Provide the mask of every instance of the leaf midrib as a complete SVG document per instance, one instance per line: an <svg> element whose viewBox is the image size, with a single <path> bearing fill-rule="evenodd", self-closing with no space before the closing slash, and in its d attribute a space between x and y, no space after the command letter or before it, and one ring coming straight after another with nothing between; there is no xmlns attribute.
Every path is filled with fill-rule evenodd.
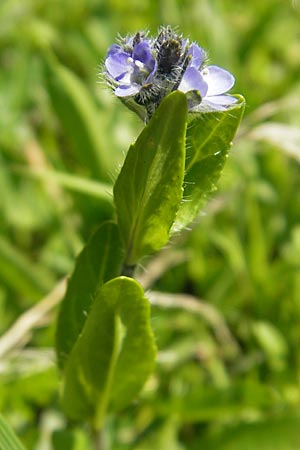
<svg viewBox="0 0 300 450"><path fill-rule="evenodd" d="M157 149L156 153L150 165L147 175L143 191L137 203L137 207L135 209L135 213L133 219L133 224L130 231L128 248L127 255L126 259L129 259L132 250L134 246L135 234L138 228L143 216L143 210L146 206L151 196L159 182L158 177L155 183L151 183L152 188L147 188L148 180L151 179L152 175L155 171L155 167L157 166L157 162L158 158L157 157L159 149ZM136 177L136 165L135 167L135 179ZM161 145L159 143L158 147ZM141 206L144 205L144 208Z"/></svg>
<svg viewBox="0 0 300 450"><path fill-rule="evenodd" d="M126 257L126 261L130 260L132 250L134 246L135 235L138 228L143 215L139 212L141 212L141 205L147 203L153 192L154 192L155 188L147 189L148 181L151 177L157 164L158 159L157 157L160 153L161 142L165 142L165 137L169 131L171 119L174 114L170 114L167 121L168 123L164 125L162 134L159 140L157 140L158 144L156 146L155 156L154 157L147 173L146 180L144 184L144 188L140 196L135 209L135 213L133 217L133 223L130 232L129 236L127 253ZM137 164L138 160L137 158L134 170L134 181L138 174L136 173L137 169ZM151 185L156 187L158 183L158 177L157 182ZM166 156L170 153L170 151L166 151ZM167 156L164 159L165 160Z"/></svg>
<svg viewBox="0 0 300 450"><path fill-rule="evenodd" d="M98 430L102 429L104 424L107 409L109 405L110 395L114 377L116 367L122 344L120 329L121 327L121 320L118 314L114 311L114 342L110 361L104 390L101 394L102 401L98 403L94 418L94 428Z"/></svg>

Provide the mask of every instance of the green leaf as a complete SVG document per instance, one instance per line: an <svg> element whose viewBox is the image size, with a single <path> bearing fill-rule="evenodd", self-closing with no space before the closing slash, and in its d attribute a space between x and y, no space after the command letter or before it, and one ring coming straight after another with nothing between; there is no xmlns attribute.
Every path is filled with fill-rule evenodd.
<svg viewBox="0 0 300 450"><path fill-rule="evenodd" d="M54 108L66 135L70 142L78 160L84 167L88 168L94 177L103 181L110 181L111 162L111 158L103 140L103 134L99 122L99 112L93 99L90 93L78 77L68 69L57 62L51 56L47 60L47 76L48 90Z"/></svg>
<svg viewBox="0 0 300 450"><path fill-rule="evenodd" d="M126 264L135 265L140 258L161 248L168 241L170 228L173 222L182 197L182 185L184 173L185 145L185 138L187 119L187 103L186 96L178 91L166 97L138 138L135 144L130 147L124 164L115 185L114 194L119 226L126 248Z"/></svg>
<svg viewBox="0 0 300 450"><path fill-rule="evenodd" d="M56 348L58 357L59 365L63 366L84 325L93 300L99 287L104 283L120 274L123 256L123 251L118 229L117 225L112 222L106 222L97 230L79 255L76 263L74 271L69 281L67 291L64 299L62 303L58 319L56 339Z"/></svg>
<svg viewBox="0 0 300 450"><path fill-rule="evenodd" d="M203 446L209 450L251 450L255 449L264 450L294 450L300 448L300 435L299 431L300 427L300 421L299 417L284 417L259 423L242 425L234 428L222 434L218 440L210 445L205 445Z"/></svg>
<svg viewBox="0 0 300 450"><path fill-rule="evenodd" d="M0 446L1 450L24 450L23 446L12 429L7 423L1 415L0 416Z"/></svg>
<svg viewBox="0 0 300 450"><path fill-rule="evenodd" d="M186 174L184 180L184 201L181 205L176 217L176 221L173 227L173 231L178 231L194 220L206 200L208 194L212 193L221 174L226 161L231 144L239 125L244 111L245 103L243 98L239 96L239 102L233 107L225 111L220 112L196 113L195 116L189 124L187 132L187 143Z"/></svg>
<svg viewBox="0 0 300 450"><path fill-rule="evenodd" d="M107 408L113 410L119 410L128 404L135 397L154 368L156 350L150 324L150 305L144 294L142 287L132 278L120 277L112 280L102 286L95 300L82 332L71 352L64 375L63 404L66 413L71 419L85 420L89 419L95 428L102 428Z"/></svg>

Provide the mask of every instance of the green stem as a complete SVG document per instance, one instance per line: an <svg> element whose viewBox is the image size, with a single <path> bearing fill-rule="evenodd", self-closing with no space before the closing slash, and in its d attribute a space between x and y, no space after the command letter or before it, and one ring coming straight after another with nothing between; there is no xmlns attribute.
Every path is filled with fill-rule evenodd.
<svg viewBox="0 0 300 450"><path fill-rule="evenodd" d="M128 265L124 264L122 268L121 273L122 276L126 276L132 278L134 278L134 273L136 266L137 265Z"/></svg>
<svg viewBox="0 0 300 450"><path fill-rule="evenodd" d="M94 429L93 432L92 436L94 448L94 450L107 450L106 446L105 446L103 430L98 430Z"/></svg>

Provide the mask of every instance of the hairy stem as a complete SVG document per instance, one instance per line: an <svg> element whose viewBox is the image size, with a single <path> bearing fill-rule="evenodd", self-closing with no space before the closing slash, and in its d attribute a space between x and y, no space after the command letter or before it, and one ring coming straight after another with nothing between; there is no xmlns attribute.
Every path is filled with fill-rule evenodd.
<svg viewBox="0 0 300 450"><path fill-rule="evenodd" d="M122 268L121 273L122 276L126 276L132 278L134 278L134 273L136 266L137 265L128 265L124 264Z"/></svg>

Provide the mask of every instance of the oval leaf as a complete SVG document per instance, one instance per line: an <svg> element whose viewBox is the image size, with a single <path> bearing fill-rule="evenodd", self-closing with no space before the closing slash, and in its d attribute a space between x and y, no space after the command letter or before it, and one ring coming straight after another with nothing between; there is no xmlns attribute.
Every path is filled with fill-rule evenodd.
<svg viewBox="0 0 300 450"><path fill-rule="evenodd" d="M123 257L123 251L118 229L117 225L112 222L106 222L97 230L79 255L76 263L74 271L69 281L67 291L59 312L56 336L56 348L58 357L59 365L64 366L66 360L82 329L87 317L92 302L95 297L98 288L105 282L119 275L121 268Z"/></svg>
<svg viewBox="0 0 300 450"><path fill-rule="evenodd" d="M107 408L116 410L125 406L135 397L154 368L156 350L150 324L150 308L148 300L144 296L143 288L132 278L120 277L112 280L102 286L95 300L80 337L73 348L66 365L63 393L63 404L66 414L72 419L92 421L95 428L101 428Z"/></svg>
<svg viewBox="0 0 300 450"><path fill-rule="evenodd" d="M184 181L184 201L181 205L176 217L176 222L173 227L173 231L178 231L194 220L206 200L207 195L213 191L218 180L222 172L233 139L236 133L244 112L245 102L243 97L239 96L239 102L233 107L225 111L211 112L195 113L193 118L188 127L187 134L187 144L186 173Z"/></svg>
<svg viewBox="0 0 300 450"><path fill-rule="evenodd" d="M126 249L126 263L133 266L143 256L159 249L168 241L170 228L173 222L182 197L182 185L184 173L185 147L185 138L187 119L187 103L186 96L178 91L166 97L157 110L146 127L142 131L135 144L130 147L124 164L115 185L114 196L120 230Z"/></svg>

